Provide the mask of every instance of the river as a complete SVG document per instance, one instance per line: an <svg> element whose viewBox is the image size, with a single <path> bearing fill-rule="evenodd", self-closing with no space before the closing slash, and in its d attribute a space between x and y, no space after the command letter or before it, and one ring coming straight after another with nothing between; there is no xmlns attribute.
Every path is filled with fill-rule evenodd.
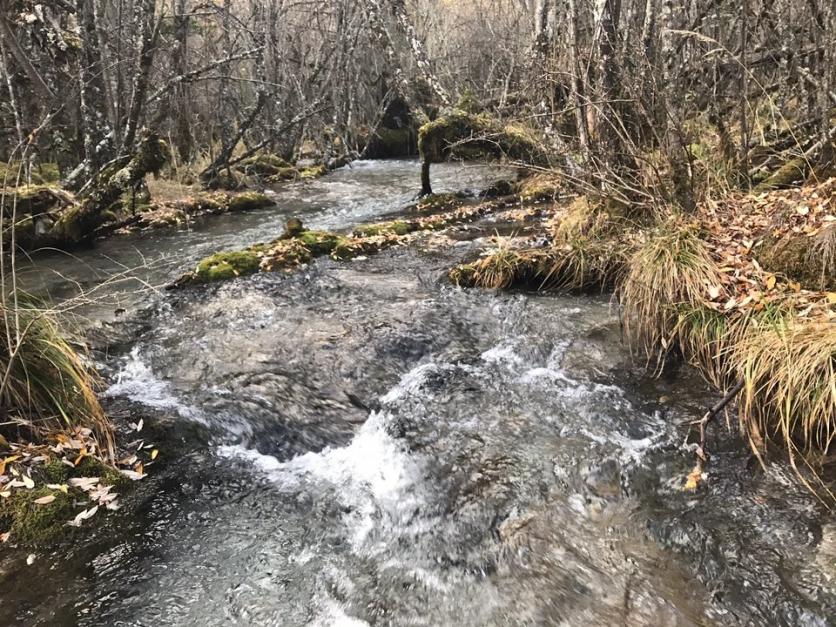
<svg viewBox="0 0 836 627"><path fill-rule="evenodd" d="M275 189L276 207L250 213L208 218L185 230L111 239L82 254L42 258L20 271L31 288L63 300L87 292L78 306L109 384L107 405L114 413L146 417L147 428L135 437L155 442L161 457L122 508L72 544L39 554L29 567L22 552L0 556L0 624L78 625L827 625L836 613L836 521L777 459L761 469L744 444L720 428L713 439L713 455L706 486L694 494L680 489L694 459L682 446L685 430L714 396L691 370L652 380L632 361L621 341L614 309L607 295L569 296L458 290L442 279L447 268L483 244L493 225L470 227L445 244L398 248L344 264L323 258L294 274L267 274L170 293L155 290L207 253L274 238L290 215L312 227L338 229L399 212L414 195L419 165L412 161L361 162L320 179ZM485 166L434 166L436 191L483 187L502 173Z"/></svg>

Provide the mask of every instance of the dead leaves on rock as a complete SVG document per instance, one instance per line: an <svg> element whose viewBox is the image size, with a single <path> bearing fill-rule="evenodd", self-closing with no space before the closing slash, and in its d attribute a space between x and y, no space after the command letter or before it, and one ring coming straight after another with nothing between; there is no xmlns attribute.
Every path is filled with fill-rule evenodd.
<svg viewBox="0 0 836 627"><path fill-rule="evenodd" d="M6 447L11 454L0 458L0 499L10 499L17 491L28 492L37 490L52 491L30 501L36 507L48 507L61 496L71 495L76 505L85 507L64 524L70 527L78 527L102 510L119 510L119 493L114 491L115 486L107 482L104 476L76 476L68 478L65 483L53 483L43 478L49 476L46 468L48 464L59 463L78 472L79 465L88 457L93 458L103 470L109 467L102 459L91 430L80 427L69 431L53 434L46 445L37 445L29 443L8 443ZM135 452L120 459L116 465L120 474L136 482L146 477L145 465L153 464L159 455L159 449L153 444L140 440L129 445ZM10 537L10 532L0 532L0 543L6 543ZM131 426L137 432L142 429L142 420Z"/></svg>

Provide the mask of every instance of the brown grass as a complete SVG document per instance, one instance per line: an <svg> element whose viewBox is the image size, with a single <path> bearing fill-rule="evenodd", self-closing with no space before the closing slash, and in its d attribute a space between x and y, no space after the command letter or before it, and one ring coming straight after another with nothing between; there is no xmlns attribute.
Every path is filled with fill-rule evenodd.
<svg viewBox="0 0 836 627"><path fill-rule="evenodd" d="M83 426L92 429L104 452L113 455L113 431L95 393L100 383L98 376L87 364L82 354L71 343L51 312L37 306L30 301L19 300L15 308L0 307L0 371L0 405L13 424L27 427L36 434L44 435L73 426Z"/></svg>
<svg viewBox="0 0 836 627"><path fill-rule="evenodd" d="M836 326L832 323L799 323L787 318L776 324L752 324L740 340L730 349L730 366L745 383L739 406L740 423L755 443L767 438L778 437L793 451L795 441L807 450L818 448L826 451L836 435Z"/></svg>
<svg viewBox="0 0 836 627"><path fill-rule="evenodd" d="M626 275L617 292L622 305L625 332L633 344L642 347L650 362L655 360L660 368L668 352L679 343L694 345L693 338L688 337L688 314L683 319L683 306L692 313L701 311L706 302L707 289L722 284L722 278L705 244L700 238L697 226L674 215L654 230L628 261Z"/></svg>

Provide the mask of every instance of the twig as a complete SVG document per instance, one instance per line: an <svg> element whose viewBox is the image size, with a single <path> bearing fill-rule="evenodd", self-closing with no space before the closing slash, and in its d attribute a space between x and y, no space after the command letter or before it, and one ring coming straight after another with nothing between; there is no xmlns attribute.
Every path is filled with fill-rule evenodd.
<svg viewBox="0 0 836 627"><path fill-rule="evenodd" d="M737 395L741 391L745 383L741 380L736 383L726 394L723 398L710 408L700 420L694 423L699 425L700 435L700 441L697 449L696 454L700 462L703 463L707 461L708 457L706 450L706 427Z"/></svg>

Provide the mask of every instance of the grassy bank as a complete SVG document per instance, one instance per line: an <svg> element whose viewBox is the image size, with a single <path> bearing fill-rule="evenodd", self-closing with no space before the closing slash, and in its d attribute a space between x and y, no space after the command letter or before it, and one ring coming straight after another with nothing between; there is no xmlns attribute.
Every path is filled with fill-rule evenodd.
<svg viewBox="0 0 836 627"><path fill-rule="evenodd" d="M118 507L118 488L142 475L135 466L120 459L123 472L118 471L117 452L113 427L98 400L99 379L80 347L59 323L55 313L13 292L6 295L0 309L0 373L0 407L4 416L0 426L0 542L21 546L40 544L56 539L69 529L80 526L99 512Z"/></svg>
<svg viewBox="0 0 836 627"><path fill-rule="evenodd" d="M589 197L556 207L547 247L527 248L524 241L507 240L475 261L452 268L450 278L459 285L495 288L523 287L537 289L612 290L617 297L625 333L633 350L658 372L674 357L685 359L722 391L742 383L737 412L740 428L760 455L771 440L782 443L794 464L802 454L806 461L823 460L836 434L836 294L833 289L836 242L836 178L822 184L755 195L735 194L717 202L706 202L690 215L669 209L654 215L631 215L629 210Z"/></svg>

